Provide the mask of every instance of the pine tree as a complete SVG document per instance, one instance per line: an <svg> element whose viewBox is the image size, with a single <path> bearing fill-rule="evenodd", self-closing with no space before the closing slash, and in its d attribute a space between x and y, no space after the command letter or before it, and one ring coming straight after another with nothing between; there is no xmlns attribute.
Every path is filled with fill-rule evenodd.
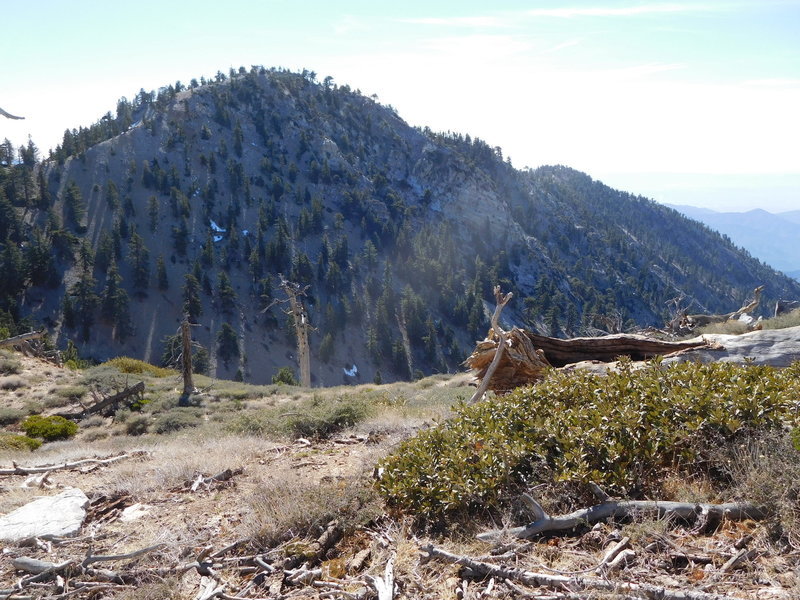
<svg viewBox="0 0 800 600"><path fill-rule="evenodd" d="M227 368L230 358L238 357L240 353L238 342L238 337L236 331L228 322L223 323L217 336L218 350L218 355L223 361Z"/></svg>
<svg viewBox="0 0 800 600"><path fill-rule="evenodd" d="M183 289L183 302L184 300L183 310L188 316L190 322L194 323L198 323L198 318L202 313L202 304L200 298L200 283L194 275L190 274L186 274Z"/></svg>
<svg viewBox="0 0 800 600"><path fill-rule="evenodd" d="M156 272L157 284L159 291L166 291L169 287L169 283L165 263L163 256L159 255L157 259L156 268Z"/></svg>

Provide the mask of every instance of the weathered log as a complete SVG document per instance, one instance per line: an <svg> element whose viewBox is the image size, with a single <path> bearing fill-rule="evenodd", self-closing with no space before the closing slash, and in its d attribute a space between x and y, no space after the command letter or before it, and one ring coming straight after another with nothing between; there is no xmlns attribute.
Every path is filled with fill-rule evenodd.
<svg viewBox="0 0 800 600"><path fill-rule="evenodd" d="M31 340L41 338L44 334L43 330L40 332L31 332L7 338L0 341L0 347L8 346L17 344Z"/></svg>
<svg viewBox="0 0 800 600"><path fill-rule="evenodd" d="M56 470L71 470L82 466L95 464L98 465L104 465L108 464L129 458L142 456L148 453L141 451L136 451L131 453L127 453L103 459L84 459L72 462L67 462L51 465L45 465L33 467L22 467L13 462L12 468L0 469L0 476L15 475L27 475L37 473L44 473Z"/></svg>
<svg viewBox="0 0 800 600"><path fill-rule="evenodd" d="M553 366L559 367L584 361L612 362L622 357L629 357L633 360L645 360L695 348L712 347L713 343L701 338L677 342L665 341L637 334L615 334L599 337L582 337L567 339L561 339L538 335L527 330L523 332L534 347L542 351L545 359Z"/></svg>
<svg viewBox="0 0 800 600"><path fill-rule="evenodd" d="M142 381L111 396L107 397L88 407L80 414L81 418L101 411L107 408L114 407L119 403L134 395L143 395L145 388L145 383Z"/></svg>
<svg viewBox="0 0 800 600"><path fill-rule="evenodd" d="M566 515L551 516L546 513L539 503L527 496L526 501L536 520L527 525L508 529L487 531L478 535L478 539L486 541L494 541L506 535L523 539L527 539L543 533L558 531L569 531L581 526L589 525L611 517L627 517L634 513L656 513L659 517L672 516L688 521L701 517L719 520L723 519L738 520L750 519L759 520L765 518L768 514L766 510L753 504L736 502L719 504L661 501L621 501L609 500L588 508L578 510Z"/></svg>
<svg viewBox="0 0 800 600"><path fill-rule="evenodd" d="M470 570L473 575L515 581L532 587L545 587L575 591L584 590L593 590L613 592L651 600L735 600L732 596L714 594L697 590L673 590L649 584L614 581L604 578L576 577L538 573L514 567L508 567L479 561L466 556L455 555L429 544L420 548L428 555L428 559L436 559L453 564L458 564Z"/></svg>
<svg viewBox="0 0 800 600"><path fill-rule="evenodd" d="M763 285L754 289L753 296L753 300L745 304L736 311L723 314L704 314L684 315L681 325L690 329L714 323L723 323L732 320L736 320L743 314L751 312L757 308L760 302L760 298L764 288Z"/></svg>
<svg viewBox="0 0 800 600"><path fill-rule="evenodd" d="M611 362L625 356L635 360L643 360L696 348L719 348L704 338L697 338L681 342L664 341L637 334L617 334L600 337L585 337L562 339L543 336L514 327L506 336L505 351L497 358L498 339L490 337L478 343L464 364L475 372L475 377L482 382L486 381L492 363L497 360L496 369L486 385L495 392L504 392L542 379L548 367L560 367L585 361Z"/></svg>

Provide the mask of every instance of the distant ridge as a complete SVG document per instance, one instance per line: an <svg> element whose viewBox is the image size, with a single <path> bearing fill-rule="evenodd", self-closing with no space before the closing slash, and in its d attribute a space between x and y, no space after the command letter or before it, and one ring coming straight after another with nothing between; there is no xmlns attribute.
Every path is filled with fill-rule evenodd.
<svg viewBox="0 0 800 600"><path fill-rule="evenodd" d="M672 208L707 225L713 229L727 236L737 245L745 249L755 257L775 268L788 274L800 272L800 210L777 213L771 213L762 209L755 209L745 212L719 212L704 208L675 204Z"/></svg>

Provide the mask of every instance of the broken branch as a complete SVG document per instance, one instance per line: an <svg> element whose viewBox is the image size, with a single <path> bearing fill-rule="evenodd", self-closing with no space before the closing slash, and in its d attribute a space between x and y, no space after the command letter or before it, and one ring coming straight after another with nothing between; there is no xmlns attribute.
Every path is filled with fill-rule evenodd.
<svg viewBox="0 0 800 600"><path fill-rule="evenodd" d="M702 514L719 520L726 518L731 520L762 519L766 516L766 510L749 503L735 503L715 504L659 501L607 501L591 507L578 510L566 515L556 516L549 516L534 499L528 497L527 502L536 504L539 508L534 511L537 519L528 525L504 530L494 530L479 534L477 538L486 541L494 541L506 534L523 539L527 539L546 532L561 531L568 531L580 526L594 523L610 517L625 517L638 512L656 513L660 516L673 516L685 520L693 520Z"/></svg>

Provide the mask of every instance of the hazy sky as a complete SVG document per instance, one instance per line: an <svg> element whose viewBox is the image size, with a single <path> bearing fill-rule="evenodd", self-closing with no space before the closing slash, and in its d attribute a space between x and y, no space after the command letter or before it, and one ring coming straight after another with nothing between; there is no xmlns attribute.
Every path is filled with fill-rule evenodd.
<svg viewBox="0 0 800 600"><path fill-rule="evenodd" d="M546 1L475 1L237 0L140 0L128 3L91 0L3 1L1 14L3 59L0 63L0 108L26 117L25 121L0 120L0 137L26 144L29 133L43 151L59 143L65 129L89 125L114 108L118 98L193 78L212 77L219 70L260 65L312 70L393 105L410 124L468 133L501 148L517 167L564 163L612 186L663 201L737 210L759 206L773 211L800 209L800 0L686 0L671 2L550 0Z"/></svg>

